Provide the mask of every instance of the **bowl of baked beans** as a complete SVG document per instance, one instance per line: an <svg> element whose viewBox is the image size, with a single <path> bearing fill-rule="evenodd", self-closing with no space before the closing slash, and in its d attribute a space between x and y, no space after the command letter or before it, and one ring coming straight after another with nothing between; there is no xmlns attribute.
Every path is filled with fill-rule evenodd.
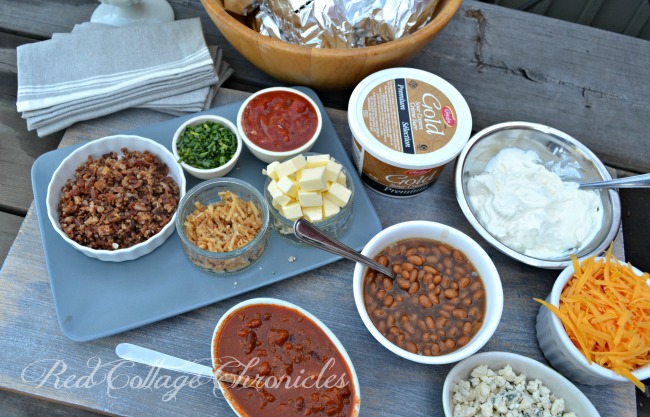
<svg viewBox="0 0 650 417"><path fill-rule="evenodd" d="M392 269L396 276L394 280L358 263L354 271L354 298L360 316L371 334L385 347L394 353L411 361L428 364L445 364L459 361L473 354L485 345L497 329L503 311L503 291L501 281L495 266L485 251L472 239L462 232L447 225L426 221L409 221L386 228L371 239L361 253Z"/></svg>
<svg viewBox="0 0 650 417"><path fill-rule="evenodd" d="M150 139L133 135L115 135L96 139L76 149L64 159L54 173L48 186L46 202L48 217L52 226L65 242L86 255L104 261L122 262L135 259L150 253L165 242L175 229L175 219L179 203L185 193L186 183L182 169L170 151L162 145Z"/></svg>

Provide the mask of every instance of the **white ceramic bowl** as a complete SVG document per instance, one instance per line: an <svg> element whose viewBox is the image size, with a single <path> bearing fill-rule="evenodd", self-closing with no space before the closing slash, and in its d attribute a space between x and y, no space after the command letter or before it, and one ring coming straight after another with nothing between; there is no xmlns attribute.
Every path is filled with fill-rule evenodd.
<svg viewBox="0 0 650 417"><path fill-rule="evenodd" d="M143 137L131 135L115 135L94 140L78 148L64 159L54 173L48 186L46 201L48 217L55 231L71 246L90 257L105 261L120 262L136 259L149 253L164 243L167 238L175 231L175 214L159 233L145 241L130 247L113 251L92 249L81 245L69 238L62 230L59 221L58 203L61 197L61 189L69 178L74 178L77 167L87 161L88 156L98 158L107 153L115 151L119 157L122 148L126 147L130 151L143 151L148 150L157 156L169 169L169 174L179 186L179 201L185 193L186 183L182 169L170 151L155 141Z"/></svg>
<svg viewBox="0 0 650 417"><path fill-rule="evenodd" d="M603 224L591 240L583 243L581 247L561 253L554 257L544 258L529 256L502 243L496 236L492 235L480 221L468 195L467 186L469 179L484 172L485 167L492 157L504 148L512 147L535 151L545 164L552 164L560 170L559 176L563 181L582 182L608 180L611 176L604 165L593 152L574 138L556 129L540 124L525 122L507 122L494 125L484 129L472 136L458 158L455 170L455 182L456 196L462 211L470 223L486 241L505 254L523 263L541 268L562 269L571 263L570 254L575 254L580 258L599 254L606 250L618 232L621 220L621 208L618 193L614 190L605 189L596 191L602 203L603 215Z"/></svg>
<svg viewBox="0 0 650 417"><path fill-rule="evenodd" d="M216 345L220 331L228 320L240 310L249 306L256 305L273 305L286 307L295 310L315 323L329 338L338 350L348 366L350 373L349 379L353 385L355 398L355 405L351 417L357 417L360 410L360 385L352 362L347 352L339 340L329 328L316 317L302 308L298 306L283 300L272 298L255 298L240 302L232 307L222 315L217 324L213 333L211 344L211 351L212 365L213 369L217 367L217 363L215 359ZM235 404L237 404L226 388L226 383L219 382L219 386L224 397L228 402L234 412L240 417L247 417L241 414Z"/></svg>
<svg viewBox="0 0 650 417"><path fill-rule="evenodd" d="M240 108L237 117L237 126L239 134L247 147L253 155L264 162L269 163L275 161L282 161L311 150L319 136L322 128L322 115L318 106L314 100L303 92L292 88L280 87L271 87L256 92L246 99ZM274 91L281 91L293 93L307 100L314 107L318 120L318 124L314 135L303 145L288 151L271 151L263 148L257 145L250 140L243 129L241 120L244 110L251 100L263 94L272 92Z"/></svg>
<svg viewBox="0 0 650 417"><path fill-rule="evenodd" d="M211 122L218 123L226 127L235 135L237 142L237 150L231 159L223 165L219 167L210 169L203 169L192 166L184 162L179 163L190 175L203 180L222 177L228 174L235 166L240 156L243 145L241 137L236 126L229 120L223 117L215 115L206 115L195 116L183 123L177 130L174 135L172 143L172 152L177 161L180 159L177 148L177 144L182 134L189 125L193 127L205 122Z"/></svg>
<svg viewBox="0 0 650 417"><path fill-rule="evenodd" d="M453 417L453 402L452 397L454 384L462 380L469 380L472 370L481 365L488 365L488 368L496 372L509 364L517 375L524 373L526 381L538 379L556 396L564 399L566 410L572 412L581 417L599 417L599 413L586 396L566 378L546 365L525 356L506 352L484 352L472 356L456 364L450 371L445 380L442 391L442 402L445 416Z"/></svg>
<svg viewBox="0 0 650 417"><path fill-rule="evenodd" d="M589 364L585 356L573 343L568 336L560 319L545 306L540 306L536 326L538 342L544 355L551 365L571 380L588 385L605 385L615 383L631 383L628 379L595 363ZM572 264L561 272L555 282L550 294L545 301L559 308L560 296L566 284L573 277L574 269ZM650 378L650 364L631 372L642 381ZM642 276L642 272L634 268L635 274Z"/></svg>
<svg viewBox="0 0 650 417"><path fill-rule="evenodd" d="M399 347L383 336L373 323L365 306L363 288L365 275L368 268L357 263L354 270L353 281L353 289L355 302L359 313L365 325L373 336L385 347L397 355L412 361L427 364L446 364L459 361L473 354L485 345L496 330L501 318L504 303L502 284L496 268L488 255L477 243L464 233L444 224L426 221L409 221L391 226L381 231L370 240L362 250L362 254L374 259L381 252L392 243L410 239L419 238L443 242L462 251L473 264L482 279L485 291L486 303L483 324L479 330L466 345L452 352L437 356L428 356L412 353Z"/></svg>

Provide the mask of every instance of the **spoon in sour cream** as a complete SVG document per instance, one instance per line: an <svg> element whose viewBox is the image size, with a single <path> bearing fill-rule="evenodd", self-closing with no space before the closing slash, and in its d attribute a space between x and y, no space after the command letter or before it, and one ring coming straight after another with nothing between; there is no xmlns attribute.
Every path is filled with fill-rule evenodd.
<svg viewBox="0 0 650 417"><path fill-rule="evenodd" d="M614 188L650 188L650 173L645 174L621 178L610 180L593 182L583 183L578 183L576 188L583 189L591 189ZM571 182L566 184L572 184Z"/></svg>

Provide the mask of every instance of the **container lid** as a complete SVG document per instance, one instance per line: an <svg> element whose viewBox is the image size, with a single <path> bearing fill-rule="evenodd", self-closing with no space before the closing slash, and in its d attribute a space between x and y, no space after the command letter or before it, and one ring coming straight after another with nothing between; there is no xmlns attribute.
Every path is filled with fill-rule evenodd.
<svg viewBox="0 0 650 417"><path fill-rule="evenodd" d="M472 125L471 113L463 96L449 83L438 76L422 70L410 68L391 68L374 73L367 77L358 84L351 95L348 108L348 121L355 139L372 155L383 162L405 168L428 168L446 164L460 153L470 136Z"/></svg>

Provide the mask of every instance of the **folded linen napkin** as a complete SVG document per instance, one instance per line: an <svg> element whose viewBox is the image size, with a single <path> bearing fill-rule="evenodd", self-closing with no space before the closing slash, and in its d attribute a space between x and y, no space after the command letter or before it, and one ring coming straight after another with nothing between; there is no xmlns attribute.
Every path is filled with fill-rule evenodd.
<svg viewBox="0 0 650 417"><path fill-rule="evenodd" d="M40 137L67 127L75 122L105 115L125 108L132 107L206 88L219 82L212 55L205 43L199 19L190 19L155 25L131 26L120 28L101 28L84 29L78 33L60 34L47 41L17 47L18 77L18 89L17 108L27 120L29 130L37 129ZM207 89L201 96L204 103L209 94Z"/></svg>

